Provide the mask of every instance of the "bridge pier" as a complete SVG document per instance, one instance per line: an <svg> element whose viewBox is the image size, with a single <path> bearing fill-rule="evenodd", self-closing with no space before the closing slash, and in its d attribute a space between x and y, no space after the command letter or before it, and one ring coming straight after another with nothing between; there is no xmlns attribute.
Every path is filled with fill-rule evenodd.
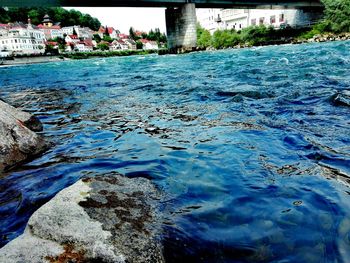
<svg viewBox="0 0 350 263"><path fill-rule="evenodd" d="M196 31L196 21L197 23L195 5L194 3L188 3L184 4L177 8L167 8L165 12L166 12L166 26L169 52L173 53L182 53L191 51L195 49L197 40Z"/></svg>

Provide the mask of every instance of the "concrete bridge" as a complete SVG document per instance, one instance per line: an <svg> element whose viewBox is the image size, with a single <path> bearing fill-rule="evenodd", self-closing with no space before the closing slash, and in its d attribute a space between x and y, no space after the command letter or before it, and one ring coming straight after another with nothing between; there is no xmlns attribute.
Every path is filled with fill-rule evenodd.
<svg viewBox="0 0 350 263"><path fill-rule="evenodd" d="M114 7L165 7L166 25L168 42L168 46L171 52L175 53L179 53L191 50L196 47L196 15L195 8L266 8L270 9L275 8L291 8L314 9L318 11L323 7L319 0L0 0L1 6L57 6L80 7L103 7L107 6Z"/></svg>

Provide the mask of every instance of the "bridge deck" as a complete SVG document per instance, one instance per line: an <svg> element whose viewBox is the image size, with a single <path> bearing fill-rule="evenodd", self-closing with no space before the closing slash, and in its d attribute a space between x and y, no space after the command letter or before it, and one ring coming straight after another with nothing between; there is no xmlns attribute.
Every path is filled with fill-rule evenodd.
<svg viewBox="0 0 350 263"><path fill-rule="evenodd" d="M323 7L319 0L233 0L235 1L229 0L0 0L1 6L59 6L82 7L101 7L105 6L110 7L175 7L187 3L195 3L197 8L269 8L278 7L289 8L312 7Z"/></svg>

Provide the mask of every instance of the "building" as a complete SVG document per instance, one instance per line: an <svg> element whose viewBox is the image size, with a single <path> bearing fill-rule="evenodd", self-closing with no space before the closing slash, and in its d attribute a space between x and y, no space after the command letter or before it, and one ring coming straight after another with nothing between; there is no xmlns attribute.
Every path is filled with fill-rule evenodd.
<svg viewBox="0 0 350 263"><path fill-rule="evenodd" d="M203 27L212 33L219 29L231 29L240 30L249 26L257 26L261 25L270 26L277 28L288 26L295 27L302 27L309 26L317 21L320 17L321 13L309 12L298 9L209 9L205 10L197 11L197 15L198 21L201 25Z"/></svg>
<svg viewBox="0 0 350 263"><path fill-rule="evenodd" d="M16 55L21 54L21 55L28 54L43 54L45 51L45 43L46 41L44 33L36 27L32 25L29 18L27 25L20 23L16 23L7 25L6 30L4 29L1 30L0 41L0 51L6 51L12 54Z"/></svg>
<svg viewBox="0 0 350 263"><path fill-rule="evenodd" d="M7 24L0 24L0 36L7 35L9 25Z"/></svg>
<svg viewBox="0 0 350 263"><path fill-rule="evenodd" d="M220 29L224 29L222 22L221 24L222 10L220 9L197 9L196 12L197 17L197 21L199 22L202 27L210 31L212 35L216 30Z"/></svg>
<svg viewBox="0 0 350 263"><path fill-rule="evenodd" d="M67 35L65 38L65 42L67 43L71 43L75 44L79 42L80 42L80 40L77 35Z"/></svg>
<svg viewBox="0 0 350 263"><path fill-rule="evenodd" d="M92 52L93 50L94 45L93 44L91 40L90 41L88 40L83 40L85 41L81 41L75 44L75 50L79 52Z"/></svg>
<svg viewBox="0 0 350 263"><path fill-rule="evenodd" d="M75 26L62 27L62 31L64 35L73 35L74 32L74 30L79 39L92 39L93 37L94 31L87 27L83 27L75 25Z"/></svg>
<svg viewBox="0 0 350 263"><path fill-rule="evenodd" d="M129 48L128 46L123 40L119 39L120 40L115 40L110 44L109 49L111 51L124 50L128 50Z"/></svg>
<svg viewBox="0 0 350 263"><path fill-rule="evenodd" d="M222 15L222 20L220 21L222 24L221 28L239 30L241 29L249 26L249 11L251 10L245 9L223 9L222 12L221 17Z"/></svg>
<svg viewBox="0 0 350 263"><path fill-rule="evenodd" d="M63 38L63 33L59 24L54 25L53 22L47 14L46 14L43 19L42 24L39 24L38 27L40 30L44 32L46 39L54 39L58 37Z"/></svg>
<svg viewBox="0 0 350 263"><path fill-rule="evenodd" d="M117 30L116 30L112 27L105 27L101 26L98 31L97 34L102 38L106 35L107 31L109 35L112 39L117 39L119 34L121 33Z"/></svg>
<svg viewBox="0 0 350 263"><path fill-rule="evenodd" d="M143 49L146 50L157 50L158 48L158 43L155 41L153 41L145 39L141 39L139 40L143 45Z"/></svg>
<svg viewBox="0 0 350 263"><path fill-rule="evenodd" d="M122 41L124 41L126 45L127 45L129 50L136 50L137 48L136 42L134 40L127 38L126 39L122 39Z"/></svg>

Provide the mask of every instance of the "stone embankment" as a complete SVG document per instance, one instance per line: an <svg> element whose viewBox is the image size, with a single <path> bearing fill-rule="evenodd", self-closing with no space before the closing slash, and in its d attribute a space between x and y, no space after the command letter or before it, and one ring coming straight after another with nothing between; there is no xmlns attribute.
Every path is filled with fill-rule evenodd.
<svg viewBox="0 0 350 263"><path fill-rule="evenodd" d="M46 262L74 262L78 263L93 262L103 263L108 262L164 262L162 254L162 247L159 240L160 226L160 218L157 212L157 200L159 200L159 192L150 181L144 178L136 178L130 179L115 173L107 175L85 178L58 193L54 198L43 206L32 215L23 234L0 249L0 262L14 263L19 262L33 263Z"/></svg>
<svg viewBox="0 0 350 263"><path fill-rule="evenodd" d="M42 125L38 118L35 117L28 113L22 111L13 107L1 100L0 101L0 173L28 160L45 151L49 146L42 136L36 133L37 132L43 129Z"/></svg>
<svg viewBox="0 0 350 263"><path fill-rule="evenodd" d="M329 33L331 34L316 35L312 38L306 41L309 42L322 42L333 41L350 40L350 33L334 34L333 34Z"/></svg>
<svg viewBox="0 0 350 263"><path fill-rule="evenodd" d="M66 58L64 58L64 59L58 56L34 56L32 57L11 57L11 59L7 58L0 58L0 66L11 66L25 64L35 64L39 63L56 62L65 60L69 60Z"/></svg>

